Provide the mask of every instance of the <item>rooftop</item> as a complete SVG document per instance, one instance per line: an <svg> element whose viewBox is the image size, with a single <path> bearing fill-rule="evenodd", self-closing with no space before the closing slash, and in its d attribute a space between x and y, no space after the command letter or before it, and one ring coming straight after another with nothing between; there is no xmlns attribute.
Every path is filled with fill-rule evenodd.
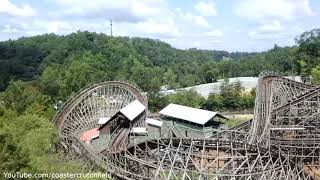
<svg viewBox="0 0 320 180"><path fill-rule="evenodd" d="M160 111L160 114L163 115L175 118L180 119L198 124L204 125L206 123L211 119L216 116L219 116L226 119L228 119L221 115L216 112L194 108L176 104L170 104Z"/></svg>
<svg viewBox="0 0 320 180"><path fill-rule="evenodd" d="M121 109L120 112L125 116L131 121L132 121L146 109L146 108L140 101L136 100L134 100L134 101L130 103Z"/></svg>
<svg viewBox="0 0 320 180"><path fill-rule="evenodd" d="M103 124L107 123L110 119L110 117L103 117L99 118L98 124L102 125Z"/></svg>
<svg viewBox="0 0 320 180"><path fill-rule="evenodd" d="M92 129L88 131L87 131L83 134L82 135L80 138L82 141L89 141L97 137L99 137L99 133L98 128L93 128L95 129Z"/></svg>
<svg viewBox="0 0 320 180"><path fill-rule="evenodd" d="M147 118L145 122L148 124L160 127L162 126L163 122L161 121L149 118Z"/></svg>

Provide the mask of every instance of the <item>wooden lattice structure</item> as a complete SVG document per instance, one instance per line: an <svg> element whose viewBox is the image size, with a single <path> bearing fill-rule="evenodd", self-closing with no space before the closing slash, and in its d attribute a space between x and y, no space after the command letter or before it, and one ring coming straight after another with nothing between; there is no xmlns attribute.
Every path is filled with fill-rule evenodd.
<svg viewBox="0 0 320 180"><path fill-rule="evenodd" d="M318 173L320 159L319 148L320 142L319 135L320 89L316 86L300 83L270 74L261 74L257 90L254 119L229 130L218 133L210 138L204 139L162 137L155 139L150 137L136 143L130 141L130 129L122 128L115 119L111 124L119 129L112 134L107 146L102 150L93 144L81 140L81 135L87 131L98 127L97 120L102 116L111 116L117 113L120 109L134 100L138 100L147 107L147 99L144 93L137 87L128 83L115 81L99 83L83 89L67 102L54 118L59 129L61 141L61 146L71 157L78 158L95 165L103 168L114 176L123 179L171 179L183 179L187 180L196 179L213 179L217 180L232 179L264 180L275 179L314 179ZM131 127L144 127L147 112Z"/></svg>

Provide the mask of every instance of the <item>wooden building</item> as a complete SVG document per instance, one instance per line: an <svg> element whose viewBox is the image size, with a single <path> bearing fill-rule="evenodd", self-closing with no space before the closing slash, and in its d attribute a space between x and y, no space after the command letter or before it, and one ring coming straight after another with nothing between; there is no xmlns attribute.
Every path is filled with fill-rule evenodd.
<svg viewBox="0 0 320 180"><path fill-rule="evenodd" d="M148 133L148 137L155 138L160 138L161 136L161 134L163 122L155 119L149 118L147 118L145 122L146 122Z"/></svg>
<svg viewBox="0 0 320 180"><path fill-rule="evenodd" d="M182 137L205 138L211 137L213 135L217 132L227 128L225 121L228 120L227 118L217 112L215 112L194 108L180 105L176 104L170 104L160 111L160 117L163 122L169 127L172 132L174 136Z"/></svg>

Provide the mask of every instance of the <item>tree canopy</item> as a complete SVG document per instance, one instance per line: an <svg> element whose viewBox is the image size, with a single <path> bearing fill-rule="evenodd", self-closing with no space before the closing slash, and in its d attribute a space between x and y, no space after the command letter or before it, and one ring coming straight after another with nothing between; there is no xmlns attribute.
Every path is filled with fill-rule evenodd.
<svg viewBox="0 0 320 180"><path fill-rule="evenodd" d="M277 46L269 51L258 53L237 52L231 53L224 51L190 49L182 50L171 47L169 44L156 40L141 38L113 37L101 34L86 32L77 32L64 36L60 36L51 34L0 42L0 61L1 65L0 70L0 90L4 90L9 84L10 80L22 80L27 81L40 79L42 84L49 94L60 98L64 98L87 84L101 80L119 80L123 79L132 81L138 85L146 91L158 91L162 85L170 88L185 87L203 83L213 82L213 80L239 76L256 76L263 70L271 70L287 73L295 73L298 69L298 65L296 62L296 47L286 47L282 48Z"/></svg>

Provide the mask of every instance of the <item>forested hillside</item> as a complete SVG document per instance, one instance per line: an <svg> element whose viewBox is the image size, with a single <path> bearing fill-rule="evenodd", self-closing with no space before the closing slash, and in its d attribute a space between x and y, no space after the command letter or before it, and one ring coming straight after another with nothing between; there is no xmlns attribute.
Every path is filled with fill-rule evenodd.
<svg viewBox="0 0 320 180"><path fill-rule="evenodd" d="M257 76L262 70L272 70L287 74L312 75L315 84L320 82L320 28L304 33L297 40L297 47L279 47L275 45L273 49L259 53L247 53L243 52L231 53L223 51L199 50L195 49L183 50L174 48L167 44L157 40L138 38L114 37L88 32L79 32L64 36L50 34L0 42L0 92L0 134L0 173L21 171L32 172L74 172L85 171L78 162L66 161L60 158L61 152L55 148L57 132L51 120L56 110L55 106L86 85L103 80L129 80L140 86L149 95L149 109L155 112L171 102L212 110L234 110L253 109L254 92L247 94L242 94L241 85L225 83L220 95L211 94L207 101L194 92L182 92L175 95L165 96L158 93L160 87L176 88L214 81L216 79L240 76Z"/></svg>
<svg viewBox="0 0 320 180"><path fill-rule="evenodd" d="M257 76L261 71L270 69L282 72L296 72L297 68L294 62L296 60L294 55L297 49L294 47L280 48L276 46L274 49L261 53L230 53L223 51L215 51L191 49L187 50L176 49L165 43L157 40L138 38L116 37L112 37L101 34L86 32L79 32L64 36L59 36L51 34L19 39L15 41L0 42L0 60L1 66L0 89L4 91L10 80L40 80L46 87L50 93L59 93L51 95L58 95L63 98L88 83L103 79L107 80L114 79L124 79L132 81L136 83L147 91L157 91L161 85L167 85L171 88L189 86L209 82L213 79L219 79L228 77L245 76Z"/></svg>

